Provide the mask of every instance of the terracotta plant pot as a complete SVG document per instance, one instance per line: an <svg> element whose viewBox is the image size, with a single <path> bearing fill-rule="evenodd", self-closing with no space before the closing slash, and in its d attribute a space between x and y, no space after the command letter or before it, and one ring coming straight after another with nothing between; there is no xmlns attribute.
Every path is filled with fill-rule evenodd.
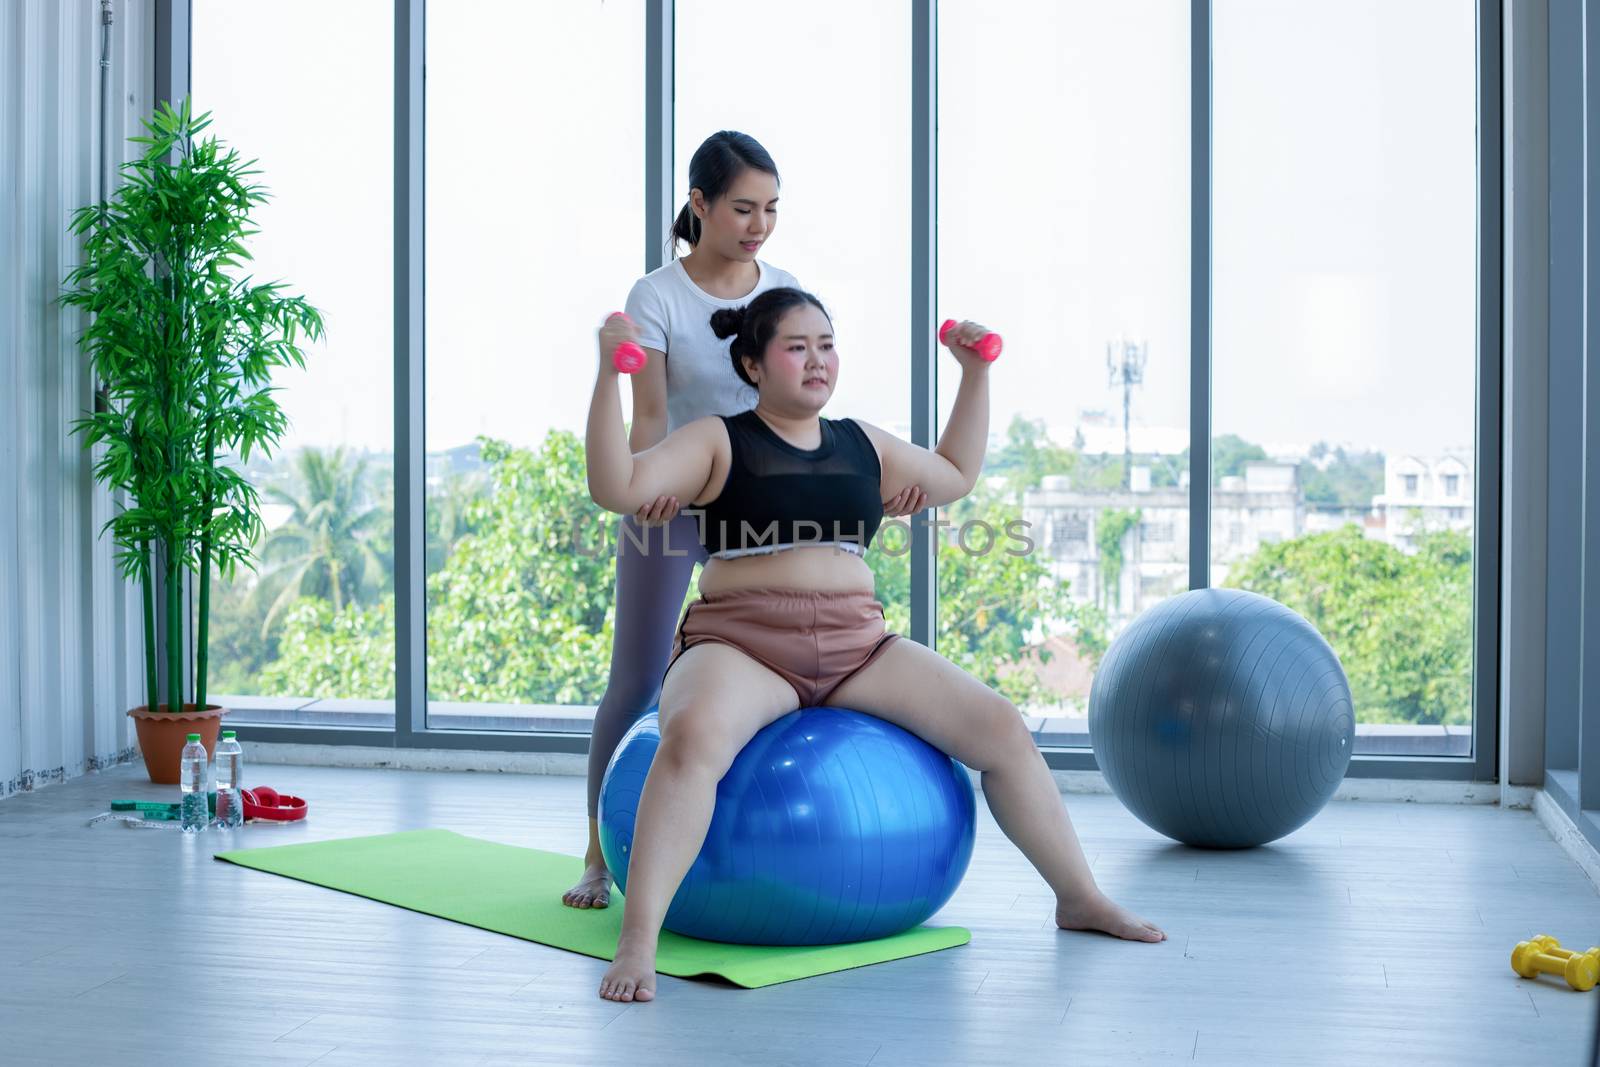
<svg viewBox="0 0 1600 1067"><path fill-rule="evenodd" d="M199 710L192 704L183 704L183 711L175 714L167 711L167 705L162 704L159 711L151 712L147 706L139 706L126 713L135 719L139 745L150 780L156 784L174 785L180 782L182 752L188 733L200 733L209 758L213 755L220 728L221 718L228 710L218 705L209 705Z"/></svg>

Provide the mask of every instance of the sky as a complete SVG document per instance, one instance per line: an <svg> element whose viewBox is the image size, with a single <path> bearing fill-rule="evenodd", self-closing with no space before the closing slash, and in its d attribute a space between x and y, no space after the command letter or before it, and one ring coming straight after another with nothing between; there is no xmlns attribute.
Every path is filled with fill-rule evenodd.
<svg viewBox="0 0 1600 1067"><path fill-rule="evenodd" d="M1215 0L1213 40L1213 426L1288 453L1322 439L1422 455L1472 446L1475 308L1474 17L1472 0L1329 3ZM1145 379L1132 396L1137 426L1187 428L1189 398L1189 36L1187 0L943 1L939 5L939 315L980 320L1006 336L1006 352L991 372L993 429L1021 413L1067 438L1084 411L1121 409L1106 372L1106 345L1126 339L1147 345ZM553 426L581 432L595 370L595 329L643 271L643 0L474 0L430 8L427 50L427 448L451 449L481 433L532 446ZM674 174L681 199L694 146L718 128L744 129L770 149L783 177L779 223L762 255L816 292L833 312L841 361L840 386L828 411L894 426L908 421L910 269L909 3L904 0L677 0ZM215 132L259 163L274 200L258 213L257 274L282 279L326 313L329 335L279 387L293 426L286 444L392 448L392 3L195 0L193 78L197 107L216 112ZM941 408L954 399L955 364L942 354Z"/></svg>

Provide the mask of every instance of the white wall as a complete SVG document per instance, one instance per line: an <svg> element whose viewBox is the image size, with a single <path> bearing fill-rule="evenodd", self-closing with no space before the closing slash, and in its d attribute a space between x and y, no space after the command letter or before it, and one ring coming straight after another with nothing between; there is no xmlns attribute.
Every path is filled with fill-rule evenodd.
<svg viewBox="0 0 1600 1067"><path fill-rule="evenodd" d="M78 261L78 243L65 230L71 210L95 200L100 178L100 0L0 0L0 798L137 757L132 724L124 712L141 701L140 617L137 596L115 576L111 545L97 534L112 512L110 498L91 483L92 459L69 434L70 423L90 407L92 392L85 358L74 342L83 325L80 314L53 304L67 271ZM114 0L110 72L109 142L117 162L129 155L126 141L150 109L153 92L153 11L149 0Z"/></svg>

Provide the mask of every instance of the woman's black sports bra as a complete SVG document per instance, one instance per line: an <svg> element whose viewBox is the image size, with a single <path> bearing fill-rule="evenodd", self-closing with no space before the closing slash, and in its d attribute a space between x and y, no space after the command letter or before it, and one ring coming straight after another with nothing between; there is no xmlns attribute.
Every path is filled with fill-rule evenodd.
<svg viewBox="0 0 1600 1067"><path fill-rule="evenodd" d="M700 540L712 557L727 559L810 545L833 545L860 554L870 543L882 520L881 464L872 442L855 421L820 419L821 441L816 450L799 449L783 439L752 409L733 416L722 416L731 445L731 461L725 485L718 497L701 508Z"/></svg>

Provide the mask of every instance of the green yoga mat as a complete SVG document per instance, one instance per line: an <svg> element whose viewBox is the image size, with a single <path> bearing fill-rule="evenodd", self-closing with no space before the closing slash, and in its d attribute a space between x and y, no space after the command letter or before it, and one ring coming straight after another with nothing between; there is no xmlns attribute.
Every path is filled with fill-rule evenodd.
<svg viewBox="0 0 1600 1067"><path fill-rule="evenodd" d="M216 859L342 891L489 930L608 960L613 958L625 900L614 891L611 907L597 911L564 907L559 897L583 872L579 858L478 839L435 828L363 837L216 853ZM902 958L966 944L971 934L964 928L925 926L877 941L806 947L747 946L697 940L663 931L658 950L657 972L678 977L717 976L749 989Z"/></svg>

